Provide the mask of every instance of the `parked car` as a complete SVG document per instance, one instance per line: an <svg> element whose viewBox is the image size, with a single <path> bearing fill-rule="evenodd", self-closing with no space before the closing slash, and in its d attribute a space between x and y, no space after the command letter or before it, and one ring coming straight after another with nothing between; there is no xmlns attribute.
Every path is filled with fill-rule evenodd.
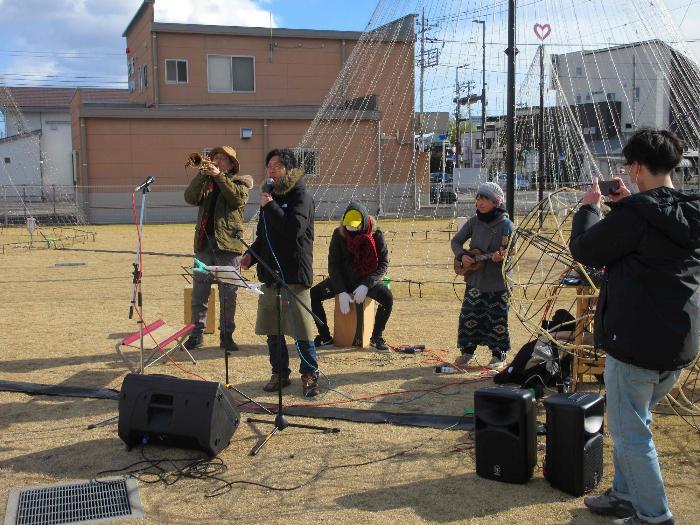
<svg viewBox="0 0 700 525"><path fill-rule="evenodd" d="M437 185L431 185L430 192L430 203L435 204L454 204L457 200L457 195L455 191L448 188L440 187L436 184Z"/></svg>
<svg viewBox="0 0 700 525"><path fill-rule="evenodd" d="M516 191L521 190L529 190L529 182L524 176L520 174L515 174L515 187ZM505 190L507 183L507 173L497 173L495 177L493 178L493 182L496 182L501 188Z"/></svg>
<svg viewBox="0 0 700 525"><path fill-rule="evenodd" d="M430 202L433 204L442 203L451 204L457 202L457 195L453 187L453 175L445 172L434 172L430 174Z"/></svg>

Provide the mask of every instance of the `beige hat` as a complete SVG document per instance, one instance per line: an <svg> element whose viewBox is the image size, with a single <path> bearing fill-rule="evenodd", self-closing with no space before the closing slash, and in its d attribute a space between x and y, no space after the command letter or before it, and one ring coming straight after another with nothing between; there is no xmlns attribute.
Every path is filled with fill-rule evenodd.
<svg viewBox="0 0 700 525"><path fill-rule="evenodd" d="M233 170L234 174L239 172L240 167L235 149L230 146L223 145L225 146L214 147L209 153L210 158L213 159L214 156L219 153L223 153L228 156L231 160L233 164Z"/></svg>

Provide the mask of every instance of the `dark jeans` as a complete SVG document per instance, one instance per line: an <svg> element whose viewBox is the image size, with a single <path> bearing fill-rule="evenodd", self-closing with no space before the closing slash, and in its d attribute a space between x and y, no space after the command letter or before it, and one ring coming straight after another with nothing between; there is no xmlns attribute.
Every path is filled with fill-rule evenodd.
<svg viewBox="0 0 700 525"><path fill-rule="evenodd" d="M277 347L278 335L267 335L267 342L269 353L269 357L273 372L278 374L282 377L288 377L291 373L289 366L289 353L285 338L282 336L282 342L281 355L279 355ZM299 340L295 342L298 346L300 355L300 366L299 370L301 374L311 374L318 377L318 367L315 346L313 341L307 341Z"/></svg>
<svg viewBox="0 0 700 525"><path fill-rule="evenodd" d="M391 314L393 303L393 296L390 290L382 283L378 283L368 289L367 297L374 299L379 304L375 317L374 326L372 334L372 338L381 337ZM313 313L322 321L322 325L316 322L317 328L320 335L325 338L330 338L330 331L328 327L326 315L322 303L325 300L333 298L335 295L332 288L330 278L328 278L311 288L311 305ZM349 289L348 294L354 291Z"/></svg>

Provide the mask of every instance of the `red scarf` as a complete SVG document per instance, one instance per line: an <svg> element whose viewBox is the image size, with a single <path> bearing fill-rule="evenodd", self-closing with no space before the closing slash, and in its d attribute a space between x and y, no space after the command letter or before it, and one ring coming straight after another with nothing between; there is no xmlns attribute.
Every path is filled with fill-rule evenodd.
<svg viewBox="0 0 700 525"><path fill-rule="evenodd" d="M379 264L377 251L375 241L372 234L372 223L368 220L368 225L365 232L352 235L346 230L345 235L347 249L352 254L354 267L360 277L364 277L372 273L377 269Z"/></svg>

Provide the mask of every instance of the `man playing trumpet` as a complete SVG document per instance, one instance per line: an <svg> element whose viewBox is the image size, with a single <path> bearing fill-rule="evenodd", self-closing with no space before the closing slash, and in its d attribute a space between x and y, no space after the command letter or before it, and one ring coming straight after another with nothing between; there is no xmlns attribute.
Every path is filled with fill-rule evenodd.
<svg viewBox="0 0 700 525"><path fill-rule="evenodd" d="M228 145L212 149L208 159L189 155L187 165L199 168L197 173L185 191L184 198L187 203L199 207L197 223L195 229L194 246L195 258L207 265L232 266L240 271L240 260L245 248L236 235L244 226L244 212L249 196L249 190L254 186L251 175L238 175L239 165L235 150ZM210 291L213 280L209 273L193 273L192 322L196 325L185 345L189 350L202 345ZM219 282L220 346L227 352L237 351L238 347L232 338L235 329L236 285Z"/></svg>

